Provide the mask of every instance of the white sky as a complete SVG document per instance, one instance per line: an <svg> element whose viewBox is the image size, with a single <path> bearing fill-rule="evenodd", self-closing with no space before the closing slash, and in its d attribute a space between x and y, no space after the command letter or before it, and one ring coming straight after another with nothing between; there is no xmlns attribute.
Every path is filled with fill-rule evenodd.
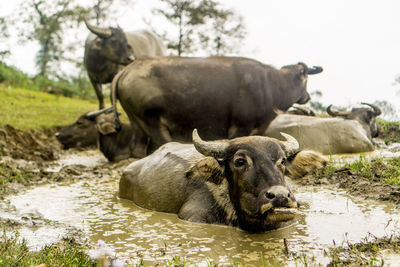
<svg viewBox="0 0 400 267"><path fill-rule="evenodd" d="M243 15L248 34L244 42L240 56L246 56L277 67L284 65L293 64L301 61L310 66L319 65L324 68L324 72L318 75L310 76L308 86L309 92L320 90L324 96L319 100L326 104L345 106L362 102L373 102L377 100L387 100L400 110L400 95L395 92L400 90L400 85L394 85L394 79L400 72L400 0L375 1L371 0L305 0L301 1L287 0L220 0L224 7L231 8ZM136 0L135 6L127 11L113 26L118 24L125 30L134 30L146 27L141 18L151 16L151 9L157 5L158 0ZM34 57L38 46L32 45L23 47L11 43L11 51L15 54L5 61L28 73L35 74ZM17 1L1 1L0 6L0 16L5 15L15 9ZM85 28L82 37L88 34Z"/></svg>

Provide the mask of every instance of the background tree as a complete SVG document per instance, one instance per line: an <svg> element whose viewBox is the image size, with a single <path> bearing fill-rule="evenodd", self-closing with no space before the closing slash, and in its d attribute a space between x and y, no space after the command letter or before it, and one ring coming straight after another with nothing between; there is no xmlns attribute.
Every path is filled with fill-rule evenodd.
<svg viewBox="0 0 400 267"><path fill-rule="evenodd" d="M228 35L234 38L239 36L244 38L244 31L242 27L239 27L239 30L233 30L233 28L228 28L228 20L234 17L233 11L225 10L221 7L218 2L211 0L160 0L162 7L153 9L153 14L160 16L167 20L168 24L172 25L175 29L175 34L165 30L160 34L167 43L170 50L175 51L172 53L180 56L184 54L191 54L202 48L213 54L218 54L223 51L227 51L229 47L223 38ZM210 35L210 29L214 29L212 34L216 34L215 38L205 37ZM214 46L214 52L210 52L212 46Z"/></svg>
<svg viewBox="0 0 400 267"><path fill-rule="evenodd" d="M0 32L2 33L0 36L0 42L4 42L7 38L9 38L8 26L7 25L8 22L5 17L0 17ZM5 50L0 50L0 59L2 59L7 55L10 53L9 49L3 49Z"/></svg>
<svg viewBox="0 0 400 267"><path fill-rule="evenodd" d="M226 10L219 8L214 14L211 19L204 31L199 32L199 35L203 49L208 52L209 55L222 55L232 53L236 53L240 52L241 41L242 42L246 35L245 28L243 22L243 17L235 13L231 10Z"/></svg>
<svg viewBox="0 0 400 267"><path fill-rule="evenodd" d="M129 0L95 0L92 6L92 7L90 15L95 19L95 24L97 25L101 25L101 24L110 20L116 20L121 14L121 12L126 11L126 7L132 7L134 3L133 1ZM125 8L120 8L123 7Z"/></svg>
<svg viewBox="0 0 400 267"><path fill-rule="evenodd" d="M46 76L58 72L54 65L51 69L50 63L67 59L64 56L65 52L75 48L66 44L65 32L68 28L72 28L77 25L82 21L81 17L89 11L74 2L70 0L57 0L51 1L37 0L31 1L24 1L20 10L18 17L22 24L19 30L21 42L31 41L35 41L39 43L40 49L36 55L36 64L39 70L39 75ZM28 27L25 25L31 25Z"/></svg>

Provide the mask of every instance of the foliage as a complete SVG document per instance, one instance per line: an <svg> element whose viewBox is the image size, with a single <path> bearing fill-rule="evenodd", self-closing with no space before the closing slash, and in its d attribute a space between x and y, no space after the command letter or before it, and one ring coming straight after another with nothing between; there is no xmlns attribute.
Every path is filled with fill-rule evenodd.
<svg viewBox="0 0 400 267"><path fill-rule="evenodd" d="M322 104L319 100L322 96L323 95L321 91L317 90L310 93L311 97L310 105L311 109L315 111L317 113L325 113L327 108L326 106Z"/></svg>
<svg viewBox="0 0 400 267"><path fill-rule="evenodd" d="M386 121L378 118L377 121L380 126L380 130L379 137L380 138L384 140L386 144L399 143L400 143L400 122Z"/></svg>
<svg viewBox="0 0 400 267"><path fill-rule="evenodd" d="M379 158L370 160L366 158L362 153L360 159L350 163L346 163L339 169L337 168L333 162L328 164L321 176L322 177L331 175L339 170L342 170L347 169L362 177L372 181L390 184L391 185L400 186L400 158L389 158L391 159Z"/></svg>
<svg viewBox="0 0 400 267"><path fill-rule="evenodd" d="M97 109L97 103L95 100L91 101L77 99L73 99L25 89L11 88L11 89L0 87L0 104L2 112L0 114L0 127L9 124L20 129L34 129L49 128L57 126L67 125L72 123L82 114L88 111Z"/></svg>
<svg viewBox="0 0 400 267"><path fill-rule="evenodd" d="M165 32L160 35L165 39L168 44L168 48L180 56L186 54L186 55L194 53L201 47L195 44L201 43L202 47L212 51L207 51L214 55L232 51L236 49L234 40L243 40L245 33L241 17L236 15L233 11L221 8L217 2L212 0L160 0L162 7L153 9L153 14L163 16L176 30L176 35ZM212 40L208 36L216 36ZM234 22L237 18L238 22Z"/></svg>
<svg viewBox="0 0 400 267"><path fill-rule="evenodd" d="M70 77L70 80L67 80L60 77L57 81L52 80L44 76L36 76L35 78L31 78L26 74L15 68L7 65L0 61L0 84L6 86L22 88L39 91L43 91L51 93L56 94L72 97L73 96L78 96L84 98L94 98L94 92L88 78L86 74L79 74L79 76L74 77Z"/></svg>
<svg viewBox="0 0 400 267"><path fill-rule="evenodd" d="M69 28L73 27L82 21L81 17L89 11L70 0L57 0L53 1L36 0L32 1L24 1L18 15L18 20L23 23L19 31L21 41L35 41L39 43L40 49L36 56L36 64L39 69L39 75L45 76L59 72L58 65L52 63L67 60L66 56L66 52L73 50L75 46L66 44L65 32Z"/></svg>
<svg viewBox="0 0 400 267"><path fill-rule="evenodd" d="M207 51L209 55L222 55L232 53L238 53L240 50L241 43L245 37L246 34L243 22L243 17L235 13L231 10L226 10L220 9L212 15L209 25L205 27L203 31L199 32L199 36L201 43L202 48Z"/></svg>
<svg viewBox="0 0 400 267"><path fill-rule="evenodd" d="M63 239L60 243L47 246L37 252L33 251L29 251L25 240L19 238L19 234L15 232L11 234L7 234L4 229L0 241L0 266L38 266L42 264L46 266L96 266L96 263L87 256L83 247L77 244L72 240Z"/></svg>
<svg viewBox="0 0 400 267"><path fill-rule="evenodd" d="M0 196L4 195L5 186L6 187L8 183L12 183L15 182L25 184L29 181L31 180L31 179L30 175L21 171L17 169L12 168L1 162L0 163Z"/></svg>
<svg viewBox="0 0 400 267"><path fill-rule="evenodd" d="M126 7L132 6L132 4L133 4L131 0L95 0L91 9L92 11L93 12L89 14L92 15L96 22L96 25L100 25L100 24L105 22L110 19L114 20L118 18L119 17L121 12L121 8L119 7L123 6L125 8L122 10L126 11Z"/></svg>
<svg viewBox="0 0 400 267"><path fill-rule="evenodd" d="M0 36L0 41L2 41L7 38L9 37L8 26L6 19L7 18L1 17L0 18L0 31L2 34ZM7 49L5 50L0 50L0 59L3 58L11 52Z"/></svg>

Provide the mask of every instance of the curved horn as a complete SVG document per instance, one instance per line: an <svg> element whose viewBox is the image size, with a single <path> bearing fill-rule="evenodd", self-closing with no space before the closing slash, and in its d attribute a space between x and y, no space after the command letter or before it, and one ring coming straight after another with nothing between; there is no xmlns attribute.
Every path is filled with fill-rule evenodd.
<svg viewBox="0 0 400 267"><path fill-rule="evenodd" d="M112 35L112 31L110 29L97 27L90 24L89 23L85 18L84 21L88 29L93 33L101 38L108 38Z"/></svg>
<svg viewBox="0 0 400 267"><path fill-rule="evenodd" d="M327 107L327 112L330 116L334 117L339 116L346 116L350 114L350 112L343 112L333 111L332 108L332 104Z"/></svg>
<svg viewBox="0 0 400 267"><path fill-rule="evenodd" d="M315 116L315 113L310 109L300 106L293 106L293 108L294 108L303 112L303 113L308 115L309 116Z"/></svg>
<svg viewBox="0 0 400 267"><path fill-rule="evenodd" d="M360 104L371 106L369 107L373 108L375 115L375 116L379 116L382 112L380 108L377 106L376 105L363 102Z"/></svg>
<svg viewBox="0 0 400 267"><path fill-rule="evenodd" d="M206 156L211 156L217 159L220 159L224 157L226 148L228 147L228 142L226 141L205 141L203 140L199 137L197 129L194 129L192 135L193 143L197 151Z"/></svg>
<svg viewBox="0 0 400 267"><path fill-rule="evenodd" d="M313 67L308 69L308 75L311 75L321 73L323 70L323 68L319 66L313 66Z"/></svg>
<svg viewBox="0 0 400 267"><path fill-rule="evenodd" d="M299 149L299 144L297 140L292 136L288 134L281 132L279 133L287 140L285 141L281 141L283 147L282 147L286 154L286 156L289 156L295 154Z"/></svg>
<svg viewBox="0 0 400 267"><path fill-rule="evenodd" d="M90 119L94 118L100 115L101 114L105 113L109 113L113 111L113 108L111 107L107 107L109 108L105 108L97 111L88 112L85 116Z"/></svg>

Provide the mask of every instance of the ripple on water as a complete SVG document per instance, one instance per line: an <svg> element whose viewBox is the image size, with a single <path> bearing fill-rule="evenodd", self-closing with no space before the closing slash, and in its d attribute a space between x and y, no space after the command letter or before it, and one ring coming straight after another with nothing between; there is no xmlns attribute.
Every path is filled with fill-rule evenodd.
<svg viewBox="0 0 400 267"><path fill-rule="evenodd" d="M186 257L187 261L199 263L209 259L222 264L235 262L235 259L250 264L261 264L261 257L268 258L280 254L283 248L283 238L287 238L290 251L313 251L322 262L324 258L323 250L334 242L338 244L345 241L358 242L370 233L379 237L395 231L399 224L399 212L385 205L349 197L342 192L325 188L300 187L296 189L296 196L304 204L297 219L282 229L260 234L251 234L232 227L191 223L178 219L176 215L150 211L138 208L129 201L120 199L117 196L119 178L105 178L78 182L63 186L46 185L32 189L22 194L10 197L10 202L20 214L35 211L41 214L47 219L56 221L82 229L90 238L94 245L100 239L105 241L108 245L114 247L119 257L129 259L134 263L139 263L141 257L147 263L163 262L173 256ZM34 235L26 239L40 247L39 242L49 240L49 236Z"/></svg>

